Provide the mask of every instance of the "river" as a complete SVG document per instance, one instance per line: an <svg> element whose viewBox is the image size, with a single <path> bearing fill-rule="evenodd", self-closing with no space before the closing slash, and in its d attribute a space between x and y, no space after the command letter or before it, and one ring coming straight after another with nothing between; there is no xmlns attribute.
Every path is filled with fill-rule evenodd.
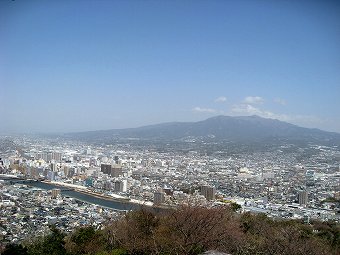
<svg viewBox="0 0 340 255"><path fill-rule="evenodd" d="M29 186L38 188L46 190L57 189L61 189L61 193L63 196L70 197L77 199L81 201L109 208L116 210L136 210L141 209L142 205L136 203L121 201L114 200L101 198L88 194L85 194L77 191L71 190L63 190L64 187L61 187L53 184L38 182L40 181L35 181L37 182L24 182L24 184ZM11 181L14 183L18 183L22 182L22 181L15 179L0 178L1 179ZM144 206L149 208L151 207L149 206Z"/></svg>

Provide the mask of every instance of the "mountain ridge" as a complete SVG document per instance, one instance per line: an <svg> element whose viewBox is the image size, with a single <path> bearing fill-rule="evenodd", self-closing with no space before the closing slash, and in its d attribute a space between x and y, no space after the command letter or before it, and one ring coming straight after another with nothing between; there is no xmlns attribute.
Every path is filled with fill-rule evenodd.
<svg viewBox="0 0 340 255"><path fill-rule="evenodd" d="M240 141L265 141L269 139L283 139L288 141L293 140L298 140L312 142L333 142L340 144L340 133L324 131L319 129L302 127L286 122L275 119L264 118L256 115L248 116L231 116L219 115L207 119L195 122L168 122L132 128L120 129L114 129L91 131L67 133L65 137L80 139L101 140L116 138L151 140L182 140L188 138L199 138L205 140L220 140L237 142Z"/></svg>

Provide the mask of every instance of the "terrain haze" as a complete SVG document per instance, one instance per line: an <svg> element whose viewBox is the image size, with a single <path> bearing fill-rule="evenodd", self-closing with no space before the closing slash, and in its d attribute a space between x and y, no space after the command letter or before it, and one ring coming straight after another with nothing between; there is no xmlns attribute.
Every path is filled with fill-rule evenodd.
<svg viewBox="0 0 340 255"><path fill-rule="evenodd" d="M202 121L194 122L175 122L163 123L136 128L104 130L72 133L68 133L63 136L66 138L77 139L85 141L100 142L109 142L113 139L135 139L147 141L171 141L194 142L195 140L213 142L221 142L225 141L250 143L254 142L269 143L291 143L295 144L300 142L307 143L327 144L340 145L340 133L328 132L317 129L312 129L300 127L289 123L273 119L263 118L255 115L251 116L225 116L219 115Z"/></svg>

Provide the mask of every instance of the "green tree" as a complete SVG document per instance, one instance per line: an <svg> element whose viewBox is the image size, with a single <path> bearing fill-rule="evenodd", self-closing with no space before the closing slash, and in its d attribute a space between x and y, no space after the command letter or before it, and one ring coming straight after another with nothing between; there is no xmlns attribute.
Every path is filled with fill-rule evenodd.
<svg viewBox="0 0 340 255"><path fill-rule="evenodd" d="M230 205L233 212L237 212L238 210L242 208L242 206L236 203L232 202Z"/></svg>
<svg viewBox="0 0 340 255"><path fill-rule="evenodd" d="M28 247L28 254L31 255L47 255L45 254L54 255L62 255L66 254L66 251L64 247L65 241L64 243L65 234L60 231L60 230L53 226L50 227L51 233L45 236L41 239L37 239L33 244Z"/></svg>
<svg viewBox="0 0 340 255"><path fill-rule="evenodd" d="M108 246L107 239L103 230L96 230L91 226L85 226L87 227L78 228L71 234L65 238L65 247L68 253L75 254L95 254L102 253L104 254L109 251Z"/></svg>
<svg viewBox="0 0 340 255"><path fill-rule="evenodd" d="M26 255L28 254L27 249L28 248L24 247L20 244L8 244L7 246L6 244L5 250L0 254L5 255Z"/></svg>

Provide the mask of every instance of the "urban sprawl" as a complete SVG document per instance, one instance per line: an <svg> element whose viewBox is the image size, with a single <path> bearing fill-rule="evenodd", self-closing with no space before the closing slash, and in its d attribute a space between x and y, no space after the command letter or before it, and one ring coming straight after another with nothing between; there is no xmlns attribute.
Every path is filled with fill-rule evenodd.
<svg viewBox="0 0 340 255"><path fill-rule="evenodd" d="M34 139L26 137L11 137L17 147L4 150L0 156L0 240L4 242L19 242L33 236L43 235L51 223L66 231L70 232L76 227L90 224L99 228L106 222L125 213L115 208L105 207L64 195L62 191L68 189L101 198L160 208L169 208L184 204L197 204L209 207L221 204L236 203L242 207L238 210L265 214L272 218L302 219L307 225L311 219L340 221L339 205L340 195L340 152L338 148L311 144L304 148L289 150L292 145L288 144L269 152L233 153L214 153L209 155L193 150L182 152L171 150L160 152L147 146L135 148L129 144L97 145L54 139ZM49 190L39 188L33 185L36 181L58 186Z"/></svg>

